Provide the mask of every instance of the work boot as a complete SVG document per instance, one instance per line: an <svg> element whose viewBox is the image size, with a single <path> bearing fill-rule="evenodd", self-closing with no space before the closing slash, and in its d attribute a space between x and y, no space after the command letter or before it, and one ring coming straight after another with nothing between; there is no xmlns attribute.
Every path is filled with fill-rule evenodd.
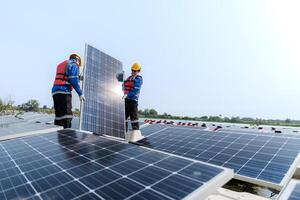
<svg viewBox="0 0 300 200"><path fill-rule="evenodd" d="M125 135L126 141L131 142L136 142L143 139L144 137L141 133L141 131L139 130L134 130L127 132Z"/></svg>

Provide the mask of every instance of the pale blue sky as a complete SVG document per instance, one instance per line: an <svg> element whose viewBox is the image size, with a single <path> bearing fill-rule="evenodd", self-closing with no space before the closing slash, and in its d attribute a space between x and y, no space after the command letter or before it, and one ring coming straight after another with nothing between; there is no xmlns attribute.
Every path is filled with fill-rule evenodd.
<svg viewBox="0 0 300 200"><path fill-rule="evenodd" d="M143 67L144 84L140 98L140 109L153 108L159 111L179 115L197 116L212 115L270 118L287 118L300 119L299 105L300 99L299 81L300 49L300 31L299 18L300 3L296 0L205 0L149 0L71 1L6 1L1 3L0 22L1 27L0 38L1 68L0 97L6 99L10 96L19 104L33 98L39 100L42 105L52 106L51 89L57 64L68 57L71 52L78 52L84 55L84 44L88 43L122 61L124 68L128 73L132 62L139 61Z"/></svg>

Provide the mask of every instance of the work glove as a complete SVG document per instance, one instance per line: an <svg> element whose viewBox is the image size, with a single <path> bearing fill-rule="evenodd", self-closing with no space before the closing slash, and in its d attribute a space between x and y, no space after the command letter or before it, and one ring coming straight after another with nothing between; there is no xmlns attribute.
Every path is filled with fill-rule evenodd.
<svg viewBox="0 0 300 200"><path fill-rule="evenodd" d="M80 95L82 96L79 96L80 101L85 101L85 99L84 95Z"/></svg>
<svg viewBox="0 0 300 200"><path fill-rule="evenodd" d="M124 94L122 98L122 99L126 99L127 98L127 94Z"/></svg>
<svg viewBox="0 0 300 200"><path fill-rule="evenodd" d="M116 76L116 77L119 82L123 82L124 80L124 72L120 73L119 72Z"/></svg>

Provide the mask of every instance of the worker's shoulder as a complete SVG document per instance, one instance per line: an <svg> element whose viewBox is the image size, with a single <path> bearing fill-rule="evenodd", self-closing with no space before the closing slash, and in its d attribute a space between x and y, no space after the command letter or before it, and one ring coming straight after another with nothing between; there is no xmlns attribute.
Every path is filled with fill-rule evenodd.
<svg viewBox="0 0 300 200"><path fill-rule="evenodd" d="M78 68L78 67L77 63L73 62L68 62L67 66L69 70L76 70L77 72Z"/></svg>
<svg viewBox="0 0 300 200"><path fill-rule="evenodd" d="M138 75L134 78L136 79L143 80L142 76L140 75Z"/></svg>
<svg viewBox="0 0 300 200"><path fill-rule="evenodd" d="M77 63L72 61L69 61L68 64L68 66L73 66L71 67L75 66L73 67L78 67Z"/></svg>

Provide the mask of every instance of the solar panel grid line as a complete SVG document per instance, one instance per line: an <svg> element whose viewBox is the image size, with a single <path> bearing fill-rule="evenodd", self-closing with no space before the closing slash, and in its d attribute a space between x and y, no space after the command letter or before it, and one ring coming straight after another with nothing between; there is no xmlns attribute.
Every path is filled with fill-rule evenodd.
<svg viewBox="0 0 300 200"><path fill-rule="evenodd" d="M46 156L41 153L36 149L25 141L24 142L24 143L31 147L33 149L38 153L45 157L48 160L54 165L62 170L62 172L63 172L70 176L71 177L80 184L84 187L89 190L89 192L93 193L94 194L100 199L104 200L104 198L103 198L97 194L90 188L83 183L78 179L68 172L63 168L60 166L55 162L54 162ZM67 181L66 185L68 183ZM53 189L52 187L51 189Z"/></svg>
<svg viewBox="0 0 300 200"><path fill-rule="evenodd" d="M63 128L59 126L55 127L54 127L46 129L42 129L31 131L27 131L19 133L14 134L10 134L2 136L0 136L0 141L12 139L21 137L34 135L39 134L43 134L55 131L61 130Z"/></svg>
<svg viewBox="0 0 300 200"><path fill-rule="evenodd" d="M241 138L241 137L242 136L238 137L230 143L229 144L229 145L235 143L235 141ZM208 161L212 160L214 158L221 153L221 152L217 154L209 159ZM205 150L204 151L205 154L205 151L210 151L208 150L216 146L218 144L216 143L216 144L210 147L209 149ZM220 143L221 142L227 138L228 137L231 135L227 135L229 136L225 137L222 139L221 139ZM224 151L225 150L229 147L224 147ZM210 139L207 139L207 141L210 141ZM215 141L217 142L219 141Z"/></svg>
<svg viewBox="0 0 300 200"><path fill-rule="evenodd" d="M267 167L270 162L275 155L271 156L270 160L266 163L265 167ZM258 152L254 153L252 157L255 157L255 154ZM248 160L247 162L252 162ZM256 176L259 177L259 174ZM268 155L266 154L265 154L266 156ZM247 164L246 162L245 165ZM255 160L254 158L253 160ZM265 169L264 167L263 169ZM266 144L267 144L267 143L266 142Z"/></svg>
<svg viewBox="0 0 300 200"><path fill-rule="evenodd" d="M147 135L147 137L158 133L167 129L169 128L167 127L165 128L164 128L149 135Z"/></svg>
<svg viewBox="0 0 300 200"><path fill-rule="evenodd" d="M297 157L292 165L292 166L287 173L288 175L282 180L282 184L286 184L285 185L290 181L300 162L300 152Z"/></svg>
<svg viewBox="0 0 300 200"><path fill-rule="evenodd" d="M45 138L47 136L37 136L40 138ZM64 184L69 184L70 185L71 184L72 186L72 183L68 182ZM87 195L83 195L86 196L90 194L85 194ZM25 142L28 144L30 143ZM59 185L58 187L61 188ZM35 142L37 141L32 141ZM37 138L36 136L35 138ZM115 144L114 146L116 146ZM27 144L27 146L28 146L28 145ZM17 153L17 150L16 151ZM68 188L67 187L67 189L68 189ZM56 188L57 188L57 187L56 187Z"/></svg>
<svg viewBox="0 0 300 200"><path fill-rule="evenodd" d="M216 133L210 132L208 134L221 135L236 138L234 143L230 142L233 146L223 143L228 146L221 151L217 153L212 152L215 158L219 155L224 157L218 165L224 166L229 168L234 167L232 164L228 165L230 163L234 163L232 159L237 155L245 155L243 156L251 155L245 158L245 162L238 166L237 170L245 170L250 167L259 164L264 171L261 171L250 179L240 174L236 174L236 177L241 180L247 179L250 182L263 185L272 188L279 189L284 186L285 182L295 169L295 165L291 162L291 164L288 168L286 164L278 163L279 160L290 160L294 162L293 151L296 155L295 148L299 148L299 145L294 145L288 150L281 151L282 148L276 150L276 148L283 147L287 148L287 140L291 140L288 143L297 144L298 142L291 138L289 139L272 135L268 136L267 135L251 134L222 133L220 132ZM166 130L162 133L151 136L149 142L156 148L162 150L169 151L173 153L181 155L183 153L178 151L180 146L176 147L173 143L173 139L179 135L182 135L182 141L188 133L186 132L178 134L174 131L172 137ZM200 130L197 130L192 136L196 138L194 140L200 143L196 148L200 147L207 141L211 140L209 144L212 146L208 149L205 149L198 153L198 157L194 156L191 157L203 161L208 161L216 165L211 157L205 160L199 156L204 151L208 152L214 148L218 149L220 148L213 147L214 141L210 139L219 138L214 136L208 136L207 133ZM284 172L284 179L276 178L276 181L280 179L280 182L274 182L275 178L264 178L267 176L268 170L274 171L275 167L280 167L283 166L288 169L281 168L280 173ZM190 157L189 153L194 150L190 150L182 155ZM188 148L193 148L192 143L187 143ZM230 153L233 152L233 154L226 156L224 152ZM232 151L231 147L235 148L239 149ZM176 148L169 148L170 144ZM223 141L225 137L218 140ZM199 132L200 137L196 137ZM183 130L181 127L177 129ZM269 181L263 181L263 179L267 180ZM175 143L176 145L181 143ZM263 157L266 156L266 159ZM290 157L283 157L288 156Z"/></svg>
<svg viewBox="0 0 300 200"><path fill-rule="evenodd" d="M182 126L184 127L179 126L169 125L164 124L165 126L174 127L180 129L186 129L202 131L204 130L208 132L217 133L224 133L239 134L243 134L243 132L246 134L253 135L261 135L266 136L264 135L271 136L269 135L274 136L283 138L283 137L300 138L300 134L279 134L268 132L258 132L252 131L254 132L244 132L244 130L234 131L223 129L216 131L210 130L206 130L199 127L188 127ZM150 126L157 125L155 124L150 124Z"/></svg>
<svg viewBox="0 0 300 200"><path fill-rule="evenodd" d="M107 186L108 185L113 183L123 178L124 178L123 175L118 172L111 169L111 170L120 175L122 176L118 179L116 179L116 180L103 185L100 187L94 190L98 190ZM136 194L134 194L131 196L129 197L131 197L138 194L142 192L148 188L152 186L143 186L146 188L140 192ZM149 166L146 166L142 168L141 169L136 171L129 174L128 173L128 177L129 175L137 172L142 170L147 167ZM163 196L164 196L169 199L170 198L165 195L165 194L155 191L158 193ZM138 182L133 179L131 179L127 177L129 179L134 182L139 183L137 184L142 184ZM119 162L121 163L116 163L115 165L118 165L122 163L122 162L126 162L126 160L124 161ZM161 181L165 179L166 179L172 175L172 174L169 176L168 176L163 179L161 179ZM102 157L104 158L110 156L109 154L108 156ZM151 185L157 184L155 183ZM114 165L110 166L113 167ZM158 162L161 160L157 161ZM190 177L185 177L188 178ZM145 153L147 153L146 151ZM89 159L88 157L87 159ZM103 167L105 167L104 165ZM127 199L129 199L128 197Z"/></svg>
<svg viewBox="0 0 300 200"><path fill-rule="evenodd" d="M271 162L275 156L276 154L277 156L278 151L279 153L281 149L282 149L285 144L287 144L287 139L278 149L276 153L275 152L270 160L269 160L267 165L264 165L266 166L262 169L261 173L257 176L258 178L265 169L266 169L269 164L270 162L271 164ZM263 145L261 149L265 146ZM284 180L283 178L282 183ZM254 155L253 156L254 158Z"/></svg>
<svg viewBox="0 0 300 200"><path fill-rule="evenodd" d="M178 143L181 141L178 141L177 138L180 140L181 138L179 134L176 138L176 136L172 139L175 141L177 141L177 143L176 143L172 143L169 147L173 147L173 146L177 148L177 144ZM211 139L207 139L203 141L201 142L203 143L210 140ZM177 151L175 150L173 151L171 152L173 153ZM197 147L193 148L190 150L196 149L196 148ZM161 150L167 150L165 149L161 148L163 149ZM189 142L190 143L189 141L187 144L187 146Z"/></svg>
<svg viewBox="0 0 300 200"><path fill-rule="evenodd" d="M282 180L279 185L280 186L275 185L268 181L259 180L259 182L252 179L250 179L246 176L245 176L238 174L235 175L236 178L242 180L247 180L247 182L250 182L255 184L259 184L263 186L269 187L273 187L274 189L281 190L282 188L282 186L284 186L292 176L292 175L296 168L297 164L298 163L300 159L300 155L298 155L294 162L291 166L289 170L287 171L286 175ZM261 171L256 177L256 178L260 177L260 176L265 170L276 156L277 153L276 153L272 155L272 159L269 160L265 166ZM287 141L287 139L284 144L282 144L280 148L276 151L278 152L281 150L285 143L286 145ZM247 164L251 159L251 158L243 165L246 166ZM253 158L258 152L258 151L251 157ZM273 137L275 136L271 136L271 138ZM263 148L262 146L261 150Z"/></svg>
<svg viewBox="0 0 300 200"><path fill-rule="evenodd" d="M248 165L247 164L259 151L260 150L265 146L263 145L259 148L260 149L256 151L249 159L243 166L243 167L240 168L242 169L238 170L237 173L241 171L240 170L243 169L244 166ZM256 137L252 138L254 139L250 139L252 140L248 142L248 144L252 141L255 141ZM268 141L269 141L272 139L270 138ZM242 149L240 150L242 151L245 147ZM245 145L246 147L247 144ZM258 174L257 177L259 176Z"/></svg>
<svg viewBox="0 0 300 200"><path fill-rule="evenodd" d="M259 150L260 150L263 149L264 145L260 147L260 149L253 154L252 157L251 156L248 160L237 172L238 174L242 169L243 171L243 167L247 166L247 165L252 159L253 158L254 158L257 153L258 155ZM265 166L265 167L262 168L260 173L256 176L257 179L260 175L266 168L271 161L270 159ZM269 186L268 182L260 181L260 184L265 186ZM236 175L241 177L241 180L243 180L247 179L247 176L239 175ZM248 180L248 182L257 183L256 181L253 182L252 180ZM275 185L276 189L280 189L280 187L276 187ZM275 157L276 154L275 154L271 157ZM272 139L270 138L268 141L269 141ZM280 149L277 150L277 151L278 152ZM255 139L254 137L253 140ZM250 166L249 168L251 168Z"/></svg>
<svg viewBox="0 0 300 200"><path fill-rule="evenodd" d="M202 154L206 152L209 152L212 148L217 147L217 145L219 141L213 140L210 138L208 138L204 140L200 143L199 144L198 146L192 147L190 151L185 152L183 155L185 155L191 152L192 151L196 150L198 147L205 143L209 141L215 141L215 145L212 145L207 149L202 150ZM201 157L201 154L199 154L199 155L194 158ZM211 159L218 155L217 153L215 156L211 157ZM189 142L185 145L188 146L190 142ZM227 138L223 138L221 141L226 139Z"/></svg>
<svg viewBox="0 0 300 200"><path fill-rule="evenodd" d="M201 188L196 191L195 191L183 199L189 199L198 200L201 195L206 196L215 192L215 191L210 188L212 188L217 186L217 188L222 186L227 183L223 181L226 180L230 179L231 174L226 174L225 173L217 175L223 178L210 180L205 184L210 185L206 187L208 188ZM181 158L195 162L204 163L193 159L186 157L170 153L166 152L163 152L159 150L153 149L146 147L141 146L141 148L143 148L148 149L153 151L162 153L175 157ZM205 165L208 165L214 167L215 165L209 163L205 163ZM183 169L187 168L192 165L194 164L192 163L183 168ZM233 169L232 172L233 174ZM167 159L166 157L165 159ZM225 169L224 167L223 169Z"/></svg>
<svg viewBox="0 0 300 200"><path fill-rule="evenodd" d="M19 166L14 160L11 156L1 144L0 143L1 148L5 151L11 160L15 165L16 167L19 171L22 176L26 179L27 183L28 184L29 184L32 189L37 195L38 199L39 197L40 199L39 194L34 187L27 177L26 177L22 171ZM8 198L7 200L9 200Z"/></svg>
<svg viewBox="0 0 300 200"><path fill-rule="evenodd" d="M135 196L136 196L145 191L151 189L151 186L149 186L141 185L145 187L145 188L133 194L126 198L124 199L128 200L126 199L130 199ZM98 190L107 186L115 183L120 180L124 178L125 177L120 177L122 178L117 179L114 181L108 183L96 189ZM154 191L153 189L153 192L157 193L164 197L168 199L173 200L173 198L171 198L162 193L158 192L160 191ZM140 185L141 183L133 179L131 179L127 177L125 178L127 178L133 182ZM119 191L115 190L116 193L119 193L117 192ZM132 174L134 173L136 172L132 172ZM145 166L144 168L146 168ZM113 191L113 188L112 189Z"/></svg>
<svg viewBox="0 0 300 200"><path fill-rule="evenodd" d="M216 156L221 154L221 153L227 149L231 149L227 147L224 147L224 150L218 153L214 156L207 161L209 161L213 160ZM234 155L230 155L231 157L225 161L224 165L225 164L227 164L225 163L241 151L237 151ZM230 143L229 142L229 146L230 144L234 144L235 142L236 141L242 137L241 135L240 137L238 137ZM229 136L230 135L226 136L229 137ZM224 139L225 141L225 136ZM227 155L229 155L228 153Z"/></svg>
<svg viewBox="0 0 300 200"><path fill-rule="evenodd" d="M144 187L147 188L141 191L142 192L153 185L157 184L155 183L153 183L153 184L149 186L145 186L144 184ZM172 172L170 175L160 180L160 181L164 181L163 180L168 178L168 177L172 176ZM142 171L144 169L148 167L149 166L146 166L142 168L137 171ZM134 172L133 172L129 174L128 174L127 178L130 179L128 176L130 176L130 174L138 172L136 171ZM122 164L120 163L125 162L126 162L126 160L124 161L122 161L116 165ZM97 189L100 189L106 186L107 185L104 185L99 188ZM192 162L190 165L188 165L185 167L186 168L193 164ZM154 164L158 162L160 162L160 160L157 160L159 161L152 163ZM191 179L190 177L186 177L184 178ZM181 156L171 155L174 156L179 157ZM164 194L160 193L161 195L165 196ZM162 160L169 158L167 157L163 159ZM136 182L136 181L132 179L131 180L135 182ZM158 151L157 152L161 153L162 152ZM119 180L115 180L114 182L115 182ZM138 182L137 183L141 184L142 183ZM194 162L194 160L190 159L191 160ZM144 153L146 154L149 152ZM114 171L117 173L119 172ZM161 170L163 170L162 167ZM181 170L185 169L184 168L182 169ZM166 154L168 153L163 153ZM155 151L157 150L153 150ZM213 166L212 164L211 166ZM122 175L121 173L120 175ZM110 182L109 184L111 184Z"/></svg>
<svg viewBox="0 0 300 200"><path fill-rule="evenodd" d="M220 132L228 133L245 134L251 134L267 136L272 136L284 138L284 137L289 138L295 138L299 139L300 138L300 134L291 134L279 133L281 134L270 132L262 132L256 131L246 132L243 130L239 130L233 131L224 129L222 130L217 131Z"/></svg>
<svg viewBox="0 0 300 200"><path fill-rule="evenodd" d="M219 132L234 133L242 133L251 134L268 135L272 135L280 137L285 137L296 138L300 138L300 135L295 133L290 134L286 133L280 133L280 134L272 132L262 132L258 130L256 130L248 131L243 129L241 130L231 130L221 129L223 130L219 130Z"/></svg>
<svg viewBox="0 0 300 200"><path fill-rule="evenodd" d="M142 192L142 191L141 190L141 192Z"/></svg>
<svg viewBox="0 0 300 200"><path fill-rule="evenodd" d="M114 58L110 56L87 44L86 43L85 60L86 64L85 65L84 76L86 77L83 83L83 89L87 100L83 103L81 108L82 110L80 119L80 129L88 130L96 133L109 135L121 138L125 138L125 114L124 101L114 91L119 84L116 79L116 74L122 72L122 63ZM101 90L101 92L97 91Z"/></svg>
<svg viewBox="0 0 300 200"><path fill-rule="evenodd" d="M201 144L205 143L207 141L209 141L209 139L205 139L207 140L203 140L203 142ZM193 150L194 150L198 147L196 145L196 147L191 149L190 151ZM190 145L188 144L192 142L188 142L187 141L186 146ZM186 155L189 151L188 151L183 154L184 155ZM176 152L176 150L172 151L175 152ZM176 142L174 145L176 146ZM202 151L204 152L207 150ZM196 156L196 158L197 158L197 157ZM200 144L199 144L199 145L200 145Z"/></svg>
<svg viewBox="0 0 300 200"><path fill-rule="evenodd" d="M159 151L156 150L143 147L139 147L142 148L144 148L149 150L161 153L171 156L178 157L185 159L190 160L194 162L196 161L188 158L187 158L175 155L174 155L167 153ZM94 161L89 158L90 157L85 157L85 156L78 153L74 152L75 153L90 160L90 161ZM140 154L138 157L148 153L150 152L147 152ZM118 164L120 164L127 161L125 160L126 161L122 161L116 164L116 165ZM103 158L111 156L112 155L108 155L101 158L102 160ZM154 164L161 161L162 160L158 160L157 162L153 162L153 164ZM118 144L110 146L111 147L119 145L120 144ZM132 157L127 157L130 159L135 159ZM162 159L163 160L168 158L170 157L166 157ZM188 167L194 163L190 163L192 164L185 166ZM214 166L208 163L206 164L212 166ZM73 150L66 148L67 149L71 151L73 151ZM106 150L110 151L109 149L105 148L102 149L108 149ZM114 153L118 154L120 153L116 152ZM185 177L189 179L191 178L189 177ZM111 165L112 168L114 165ZM143 163L147 164L146 162ZM104 167L106 166L101 165ZM50 142L54 143L51 141L50 141ZM99 136L102 137L104 136ZM148 166L144 167L145 168ZM141 170L143 169L142 167ZM142 160L141 162L143 162ZM140 171L139 169L138 171ZM116 173L118 173L117 171ZM122 155L122 152L121 153Z"/></svg>

